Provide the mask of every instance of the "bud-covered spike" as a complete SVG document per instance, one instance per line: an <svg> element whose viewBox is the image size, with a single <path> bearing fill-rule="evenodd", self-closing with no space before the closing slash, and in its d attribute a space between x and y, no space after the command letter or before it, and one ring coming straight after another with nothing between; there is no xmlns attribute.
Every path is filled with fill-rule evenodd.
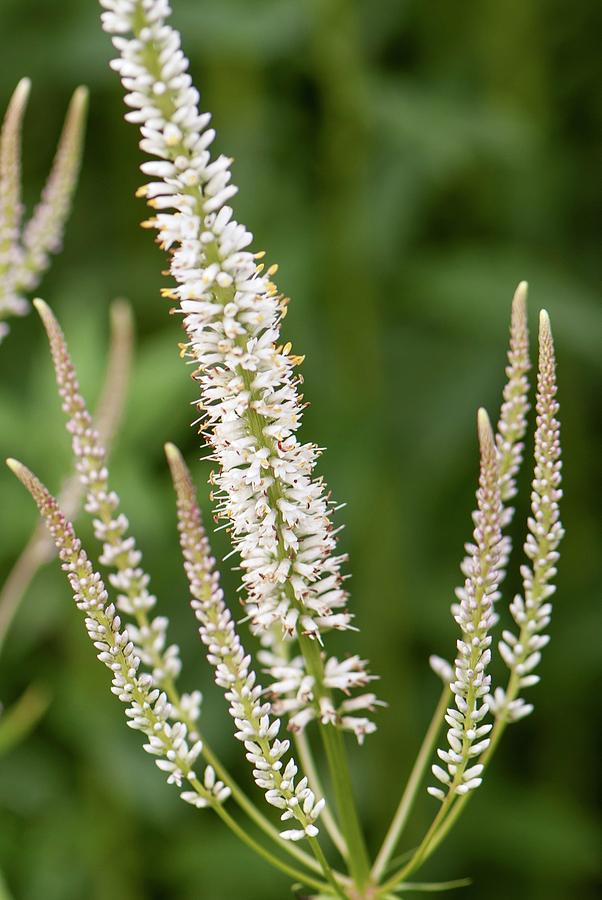
<svg viewBox="0 0 602 900"><path fill-rule="evenodd" d="M476 511L473 515L474 529L470 554L464 564L465 582L459 593L460 602L456 608L455 618L462 631L450 686L456 705L447 710L446 720L450 726L447 734L449 749L439 750L438 755L448 768L433 766L433 773L442 786L429 792L442 801L449 795L462 795L480 786L482 765L475 765L477 758L488 746L490 725L481 723L487 711L486 699L489 693L491 679L487 672L491 656L490 648L491 642L490 631L494 621L493 603L497 595L502 544L501 522L502 514L497 451L489 417L484 409L478 409L478 432L480 452L480 469Z"/></svg>
<svg viewBox="0 0 602 900"><path fill-rule="evenodd" d="M29 79L25 78L20 81L11 98L4 119L0 133L0 320L8 316L23 315L27 310L27 303L15 288L14 270L20 265L22 253L20 245L20 228L22 213L21 186L21 147L22 125L31 85ZM0 342L8 332L8 326L4 321L0 321Z"/></svg>
<svg viewBox="0 0 602 900"><path fill-rule="evenodd" d="M126 630L122 630L120 618L109 598L99 573L95 572L71 524L62 513L56 500L34 474L24 464L9 458L6 463L31 494L39 509L56 544L63 569L67 575L77 607L84 613L87 632L97 652L98 659L106 665L112 676L112 691L126 706L128 725L144 734L149 741L143 748L156 757L156 765L166 774L168 782L181 787L186 780L192 789L182 797L200 808L209 806L216 807L227 799L231 791L209 774L203 783L198 779L193 768L202 750L202 742L194 738L191 743L186 723L171 718L171 706L165 694L156 690L152 678L140 672L140 660Z"/></svg>
<svg viewBox="0 0 602 900"><path fill-rule="evenodd" d="M527 374L530 369L529 342L526 305L528 289L527 282L521 281L513 296L510 332L510 341L506 371L507 379L503 393L503 402L497 429L496 440L499 457L500 481L502 501L506 502L516 495L516 477L522 461L524 448L523 441L527 429L528 395L529 386ZM506 521L511 518L513 510L508 509L506 513Z"/></svg>
<svg viewBox="0 0 602 900"><path fill-rule="evenodd" d="M82 155L88 104L88 89L80 85L74 93L69 106L51 170L39 202L24 230L23 237L23 259L16 280L18 290L33 290L50 263L50 255L61 250L64 227L70 211L72 198L78 179Z"/></svg>
<svg viewBox="0 0 602 900"><path fill-rule="evenodd" d="M280 721L272 716L272 704L265 699L263 691L251 666L251 658L245 653L230 611L225 603L207 538L190 473L178 449L172 444L166 444L165 449L177 497L178 523L182 551L192 599L191 604L199 625L200 636L207 649L207 659L214 669L216 682L224 691L236 729L235 737L245 745L247 759L254 765L254 781L264 792L268 803L284 811L282 819L296 819L301 828L281 832L282 839L295 841L307 837L314 837L319 833L315 823L324 805L307 786L307 778L294 781L299 768L291 757L286 764L282 761L289 748L289 741L277 738Z"/></svg>
<svg viewBox="0 0 602 900"><path fill-rule="evenodd" d="M18 84L10 100L4 119L0 136L0 217L2 221L2 231L9 230L13 236L13 240L17 240L22 211L21 196L21 148L22 126L31 87L31 79L23 78Z"/></svg>
<svg viewBox="0 0 602 900"><path fill-rule="evenodd" d="M185 722L192 734L200 713L200 693L195 692L189 696L180 695L175 684L182 668L178 645L168 643L168 619L164 616L150 617L157 600L148 588L150 578L141 566L141 554L134 539L129 533L129 522L125 515L119 512L119 497L110 487L106 453L80 391L76 373L60 325L45 301L36 298L34 305L42 320L48 334L63 410L68 418L68 430L71 436L77 471L86 491L86 511L93 516L94 534L104 547L99 561L111 570L108 581L118 590L117 603L120 612L130 617L129 632L137 653L151 673L155 686L168 694L174 716Z"/></svg>
<svg viewBox="0 0 602 900"><path fill-rule="evenodd" d="M549 624L551 615L550 599L555 590L552 580L555 576L559 545L564 533L559 516L559 501L561 497L560 425L557 416L559 406L556 397L555 351L548 313L542 309L539 320L539 360L536 410L537 414L535 440L535 468L532 486L532 514L528 521L529 532L523 549L531 563L522 567L524 596L516 595L509 608L519 629L518 637L506 630L499 645L500 654L511 671L507 689L497 688L488 701L491 709L498 717L510 722L520 720L534 708L520 697L521 689L535 685L539 679L534 673L549 637L543 633Z"/></svg>

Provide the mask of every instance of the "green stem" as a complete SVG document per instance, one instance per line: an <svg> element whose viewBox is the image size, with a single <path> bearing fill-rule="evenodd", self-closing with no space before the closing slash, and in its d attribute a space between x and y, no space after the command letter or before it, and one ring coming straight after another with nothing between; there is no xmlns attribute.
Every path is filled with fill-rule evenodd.
<svg viewBox="0 0 602 900"><path fill-rule="evenodd" d="M301 732L295 735L295 742L302 767L307 776L311 788L317 796L325 796L319 775L313 757L309 741L305 732ZM328 806L323 809L321 817L326 830L343 859L348 859L348 852L345 840L331 811Z"/></svg>
<svg viewBox="0 0 602 900"><path fill-rule="evenodd" d="M437 848L447 835L455 823L474 792L470 792L458 798L449 811L445 819L440 825L430 840L424 859L428 858ZM496 721L491 736L491 742L481 758L483 765L487 766L508 724L508 719L499 717ZM518 691L519 680L513 672L507 690L507 696L510 701L514 699Z"/></svg>
<svg viewBox="0 0 602 900"><path fill-rule="evenodd" d="M329 885L316 879L302 871L294 868L281 860L252 838L220 804L215 804L213 808L224 822L238 838L262 858L291 878L320 891L330 893ZM338 892L338 888L331 872L325 870L325 874L329 881Z"/></svg>
<svg viewBox="0 0 602 900"><path fill-rule="evenodd" d="M315 838L309 838L310 845L326 876L336 895L346 900L347 895L337 880L329 864L317 839Z"/></svg>
<svg viewBox="0 0 602 900"><path fill-rule="evenodd" d="M474 790L460 797L448 794L442 806L412 858L405 867L399 871L383 886L383 890L389 890L409 875L415 871L430 857L447 835L459 817L474 792ZM506 719L498 718L493 728L490 745L481 757L481 761L486 768L495 750L508 723ZM507 693L510 695L512 680L511 676Z"/></svg>
<svg viewBox="0 0 602 900"><path fill-rule="evenodd" d="M394 817L382 845L372 870L372 878L377 884L382 876L393 853L405 826L425 771L432 754L450 698L450 689L445 685L428 729Z"/></svg>
<svg viewBox="0 0 602 900"><path fill-rule="evenodd" d="M362 889L370 879L370 862L353 795L353 788L348 765L348 761L341 732L334 726L320 724L320 729L329 768L339 818L348 849L347 860L350 872L357 887ZM309 674L313 676L317 704L322 696L327 696L324 681L322 660L318 643L305 635L299 633L299 641Z"/></svg>
<svg viewBox="0 0 602 900"><path fill-rule="evenodd" d="M231 790L233 799L238 805L261 830L283 850L309 868L317 872L321 872L321 865L292 842L282 840L277 829L272 824L256 807L252 800L246 795L203 738L203 747L202 754L207 761L214 769L217 775Z"/></svg>

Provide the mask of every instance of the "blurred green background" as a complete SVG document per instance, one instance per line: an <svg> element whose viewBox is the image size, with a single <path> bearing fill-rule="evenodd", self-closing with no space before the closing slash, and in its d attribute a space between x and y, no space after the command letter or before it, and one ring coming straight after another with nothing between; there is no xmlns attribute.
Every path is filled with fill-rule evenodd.
<svg viewBox="0 0 602 900"><path fill-rule="evenodd" d="M345 507L343 545L351 556L353 604L362 632L337 642L339 649L360 650L382 677L378 692L389 704L363 750L351 748L354 777L371 846L376 850L440 690L426 663L430 652L451 656L456 633L448 610L470 521L476 467L475 410L481 404L498 414L510 300L519 279L531 281L531 325L540 306L548 307L557 336L565 459L565 538L550 647L541 666L542 684L531 692L537 714L509 730L487 779L463 820L424 871L425 878L474 877L466 899L586 900L598 896L601 636L600 396L602 364L596 217L599 213L600 53L601 6L588 0L429 0L172 0L204 107L213 111L219 149L235 157L236 211L280 266L279 285L293 297L285 333L307 357L305 435L328 447L320 468ZM100 29L95 0L1 0L0 104L4 105L21 75L34 79L25 133L26 200L33 203L49 165L68 97L80 81L91 88L91 114L83 175L64 249L40 291L62 319L90 402L98 395L106 347L108 304L116 294L131 298L137 322L136 366L124 425L114 453L113 479L146 557L162 612L169 614L185 660L183 685L205 691L204 731L245 784L247 768L198 645L179 559L172 495L161 448L167 438L181 444L193 466L206 505L208 471L190 424L195 388L177 354L178 325L159 296L165 259L138 225L146 209L133 195L141 180L135 129L123 122L121 88L107 66L112 48ZM16 619L0 663L0 699L8 706L34 679L49 688L53 702L32 736L0 760L0 862L15 900L278 900L289 895L289 883L241 848L217 821L182 804L128 729L93 654L56 564L40 571ZM0 353L0 452L21 457L56 491L69 467L69 450L41 326L35 315L16 322ZM37 520L32 503L9 473L0 471L0 564L6 573ZM433 813L433 802L422 793L405 846L415 845ZM529 472L513 536L522 543ZM218 557L227 551L223 532L213 538ZM231 593L237 582L225 566L224 582ZM519 587L512 575L505 594Z"/></svg>

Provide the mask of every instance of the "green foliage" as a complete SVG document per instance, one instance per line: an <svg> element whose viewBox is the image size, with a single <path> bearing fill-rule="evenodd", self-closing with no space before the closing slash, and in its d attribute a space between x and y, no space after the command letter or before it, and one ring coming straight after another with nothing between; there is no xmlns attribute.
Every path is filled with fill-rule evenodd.
<svg viewBox="0 0 602 900"><path fill-rule="evenodd" d="M350 552L354 609L363 627L356 646L384 677L378 693L404 715L384 712L370 746L372 768L356 783L373 847L377 847L399 792L390 775L397 770L400 790L440 691L426 664L428 652L448 654L456 633L448 611L467 528L474 479L473 412L481 403L493 410L503 382L503 354L509 298L520 277L531 281L531 310L546 305L555 323L565 459L565 540L550 648L546 651L535 716L509 731L484 785L457 830L425 871L425 879L474 876L458 896L505 900L509 891L532 900L593 899L601 829L593 806L598 763L595 685L599 679L600 413L602 312L595 291L600 272L593 224L596 204L593 139L599 130L599 12L586 0L520 3L384 0L371 4L346 0L178 0L175 13L205 106L213 110L220 150L236 157L237 209L280 268L279 284L293 299L285 331L307 358L304 374L311 401L303 432L329 448L321 466L337 497L347 498L345 548ZM120 120L121 89L106 63L112 48L99 28L97 3L63 0L60 17L45 0L4 0L0 12L3 52L0 105L4 105L18 77L29 75L34 86L25 133L25 184L40 185L49 165L66 101L78 83L91 88L91 114L83 174L63 253L55 262L43 290L62 320L91 405L96 398L103 372L108 301L116 294L130 296L137 314L139 347L127 418L114 454L112 473L186 662L185 676L206 692L203 729L243 782L247 770L224 725L227 715L199 650L179 561L173 504L162 448L171 439L199 456L197 435L185 425L195 390L177 356L179 325L158 295L163 257L136 227L146 210L132 195L139 182L134 132ZM34 734L0 760L0 866L14 895L25 900L230 900L281 900L289 885L233 842L219 825L179 802L124 727L76 617L59 572L50 566L33 583L0 660L0 695L8 708L35 678L54 699ZM45 340L36 316L16 322L0 353L0 453L20 455L56 491L71 463ZM6 572L35 524L35 513L9 472L0 473L0 564ZM416 829L407 842L416 843L429 819L432 801L422 798ZM513 542L521 546L526 507L517 514ZM227 549L222 532L212 538L218 559ZM194 474L202 487L210 468L199 462ZM225 571L225 587L233 594L237 579Z"/></svg>

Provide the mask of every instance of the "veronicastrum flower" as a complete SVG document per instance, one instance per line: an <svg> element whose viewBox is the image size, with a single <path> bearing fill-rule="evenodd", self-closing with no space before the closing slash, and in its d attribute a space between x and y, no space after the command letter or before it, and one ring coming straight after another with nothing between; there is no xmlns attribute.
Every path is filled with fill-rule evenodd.
<svg viewBox="0 0 602 900"><path fill-rule="evenodd" d="M118 512L118 496L109 488L106 455L78 387L77 378L61 329L51 311L43 301L35 300L35 305L47 329L63 408L68 416L68 429L72 437L77 472L86 490L86 509L92 515L96 537L103 542L102 562L114 571L109 574L110 583L118 590L118 610L134 620L128 626L128 635L140 664L149 668L150 685L165 694L168 702L165 708L166 717L185 726L190 740L198 743L209 765L206 770L205 786L213 785L224 799L226 788L239 806L270 839L282 847L283 843L277 830L244 793L201 736L197 725L200 709L201 693L197 691L181 695L176 685L176 678L181 666L176 646L166 647L167 618L160 616L150 619L148 614L157 602L147 589L149 578L140 566L141 557L133 538L127 534L128 524L124 515ZM274 858L245 832L220 808L220 816L245 842L274 862ZM294 845L284 844L288 853L314 871L322 872L322 864ZM198 807L205 805L203 796L188 791L181 796ZM297 879L303 874L279 861L275 863ZM100 419L110 418L109 411L100 409Z"/></svg>
<svg viewBox="0 0 602 900"><path fill-rule="evenodd" d="M100 575L94 571L70 522L65 519L56 501L39 481L26 467L14 460L9 460L8 464L32 495L56 544L63 569L67 574L77 607L85 614L86 628L100 659L112 673L112 692L125 704L128 726L145 734L148 740L143 749L156 757L156 765L167 774L167 781L180 787L187 781L192 790L181 793L184 799L200 807L217 806L229 796L229 789L216 780L212 767L207 768L201 782L193 770L203 746L198 739L190 745L187 725L172 718L172 710L165 693L156 688L150 674L139 674L140 660L115 608L110 602Z"/></svg>
<svg viewBox="0 0 602 900"><path fill-rule="evenodd" d="M88 97L87 89L79 86L71 100L53 164L40 200L27 224L22 228L23 205L21 199L21 138L22 124L30 88L29 79L22 79L15 91L8 107L0 136L0 319L13 315L23 315L30 309L25 294L36 288L50 263L50 256L61 250L64 227L70 211L72 196L77 183L81 159ZM8 330L6 323L0 321L0 341Z"/></svg>
<svg viewBox="0 0 602 900"><path fill-rule="evenodd" d="M215 681L225 692L237 730L234 736L245 745L247 759L254 765L253 775L258 786L264 791L268 803L281 810L281 820L295 819L300 827L283 831L280 836L293 841L318 835L318 829L314 824L324 805L325 800L316 798L305 776L295 783L298 767L293 757L284 763L283 759L290 749L290 740L279 740L280 719L271 719L272 706L263 696L263 691L251 666L251 658L243 649L230 612L225 603L190 476L179 452L173 445L167 445L166 450L177 494L178 522L185 567L192 597L192 606L200 625L200 636L207 649L208 660L215 670Z"/></svg>
<svg viewBox="0 0 602 900"><path fill-rule="evenodd" d="M523 441L527 428L528 398L529 386L527 375L530 369L529 344L526 304L528 286L526 282L521 282L516 289L512 303L508 364L505 371L507 379L503 391L503 400L495 436L498 464L500 495L502 503L501 524L504 530L513 519L514 508L507 503L516 495L516 480L523 458L524 445ZM512 546L510 535L503 534L498 572L498 584L504 580ZM461 571L465 576L470 572L473 546L468 543L465 547L467 554L461 565ZM451 609L455 617L458 613L459 608L455 603ZM499 616L494 612L493 624L497 623Z"/></svg>
<svg viewBox="0 0 602 900"><path fill-rule="evenodd" d="M519 630L518 637L508 630L503 631L503 639L499 644L500 654L512 673L507 691L497 688L492 696L488 698L488 704L496 716L515 721L529 714L534 708L518 696L520 689L529 687L539 682L539 677L532 672L540 662L542 648L549 642L549 636L542 633L550 623L552 609L550 599L556 589L550 582L556 574L556 564L559 558L558 547L564 533L559 517L559 502L561 495L560 425L557 416L559 408L556 396L555 354L549 318L546 311L542 311L540 318L538 383L536 408L537 418L535 437L535 469L532 487L532 516L528 521L529 532L524 547L525 553L531 562L522 566L524 597L517 595L509 607Z"/></svg>
<svg viewBox="0 0 602 900"><path fill-rule="evenodd" d="M202 428L219 468L213 477L219 515L225 519L240 559L245 604L253 631L268 638L276 625L285 641L305 636L321 640L325 630L351 628L341 567L345 557L337 554L332 516L333 504L322 479L313 475L320 448L297 440L303 406L295 368L302 360L280 338L280 325L288 304L271 281L277 267L265 268L248 249L253 236L235 220L227 202L238 190L230 183L230 160L222 155L212 160L208 149L215 138L208 115L198 113L198 93L192 84L178 33L165 22L171 11L166 0L102 0L104 25L121 57L112 62L126 89L127 119L141 127L141 149L156 159L141 166L144 173L155 179L139 191L158 213L147 225L156 228L160 245L171 252L171 272L177 286L166 295L178 301L189 340L183 350L199 365L195 377L201 389ZM296 713L291 728L299 730L313 717L353 731L360 741L376 727L366 717L348 714L375 707L371 693L349 710L332 700L332 691L314 673L300 672L303 691L283 695L281 708ZM366 683L365 663L356 656L345 684ZM328 660L325 666L342 667L338 660ZM275 685L281 681L276 672L271 672ZM274 660L276 670L283 660Z"/></svg>
<svg viewBox="0 0 602 900"><path fill-rule="evenodd" d="M102 542L103 549L99 561L113 571L109 575L110 584L118 591L117 609L134 620L128 626L129 637L141 662L150 669L155 686L167 692L175 716L185 721L189 730L193 732L200 713L201 694L197 691L179 696L174 683L182 670L178 646L167 642L168 619L163 616L148 617L157 600L148 590L149 576L141 567L141 554L133 537L128 534L129 524L126 516L118 510L120 497L110 488L106 453L80 391L75 370L61 328L48 306L42 300L35 300L34 304L42 319L48 335L63 409L68 419L67 429L71 435L77 471L86 491L85 510L92 515L95 537Z"/></svg>
<svg viewBox="0 0 602 900"><path fill-rule="evenodd" d="M358 654L342 659L323 654L323 636L332 629L351 629L341 556L337 554L330 496L314 471L320 449L297 440L303 406L295 367L302 361L279 336L287 302L272 282L276 267L266 270L249 248L253 236L234 220L228 201L234 194L227 157L209 157L214 134L201 114L177 33L167 24L168 0L102 0L104 24L121 56L113 63L127 91L128 119L141 127L143 150L153 157L142 169L153 180L140 191L157 213L147 225L158 230L160 244L169 251L175 286L164 293L179 304L188 338L182 349L197 365L202 429L218 468L210 479L240 560L245 615L262 646L257 658L272 681L263 690L222 593L190 476L175 446L166 447L177 495L179 529L193 607L217 684L223 689L257 785L289 826L279 834L203 747L195 726L198 695L180 698L174 685L180 666L177 649L166 646L166 619L148 617L154 603L128 524L109 485L104 452L82 398L60 328L45 305L36 303L47 328L80 476L87 487L87 503L118 598L119 610L135 620L128 633L68 522L44 487L20 463L8 463L31 491L51 529L100 658L113 672L113 690L128 706L129 724L148 735L147 747L171 781L186 787L181 796L195 806L211 806L238 836L272 864L317 891L316 897L336 896L364 900L421 887L407 880L441 842L474 792L506 723L530 712L519 692L538 680L534 673L544 643L562 528L558 516L560 463L553 347L547 314L541 314L535 473L526 552L531 564L522 568L524 595L510 605L520 633L504 632L499 651L511 670L507 689L491 696L489 666L498 587L509 559L510 543L501 530L510 523L526 425L529 358L525 306L526 284L519 285L514 298L506 384L496 437L484 410L479 411L480 472L473 535L462 569L466 579L453 612L461 630L454 666L435 656L430 663L445 685L382 848L371 867L352 792L341 728L353 731L360 741L376 727L363 713L378 706L365 661ZM448 742L433 772L441 786L428 788L442 802L421 843L399 871L385 876L445 720ZM249 836L221 804L230 793L264 832L311 871L295 870ZM326 808L305 725L319 721L339 821ZM322 822L346 862L349 878L329 868L316 823L323 810ZM290 755L291 740L278 737L286 715L303 771ZM1 171L13 171L19 155L8 141ZM5 191L0 208L19 212L18 198ZM200 779L194 773L200 752L211 762ZM17 134L22 97L14 108L12 134ZM297 844L306 838L315 861ZM489 710L497 717L493 726L483 720Z"/></svg>
<svg viewBox="0 0 602 900"><path fill-rule="evenodd" d="M459 592L460 606L455 617L463 636L457 641L458 653L454 665L454 679L450 685L456 705L448 709L445 718L449 728L447 735L449 748L437 752L446 767L433 766L433 773L445 788L431 787L428 792L442 801L447 793L462 794L479 786L483 766L475 761L489 744L488 734L492 726L481 722L487 712L486 698L490 689L490 677L486 672L491 658L491 630L493 623L493 604L498 595L502 535L501 530L502 511L498 459L494 438L486 411L480 409L478 419L478 427L481 462L476 511L473 515L475 528L464 588Z"/></svg>

